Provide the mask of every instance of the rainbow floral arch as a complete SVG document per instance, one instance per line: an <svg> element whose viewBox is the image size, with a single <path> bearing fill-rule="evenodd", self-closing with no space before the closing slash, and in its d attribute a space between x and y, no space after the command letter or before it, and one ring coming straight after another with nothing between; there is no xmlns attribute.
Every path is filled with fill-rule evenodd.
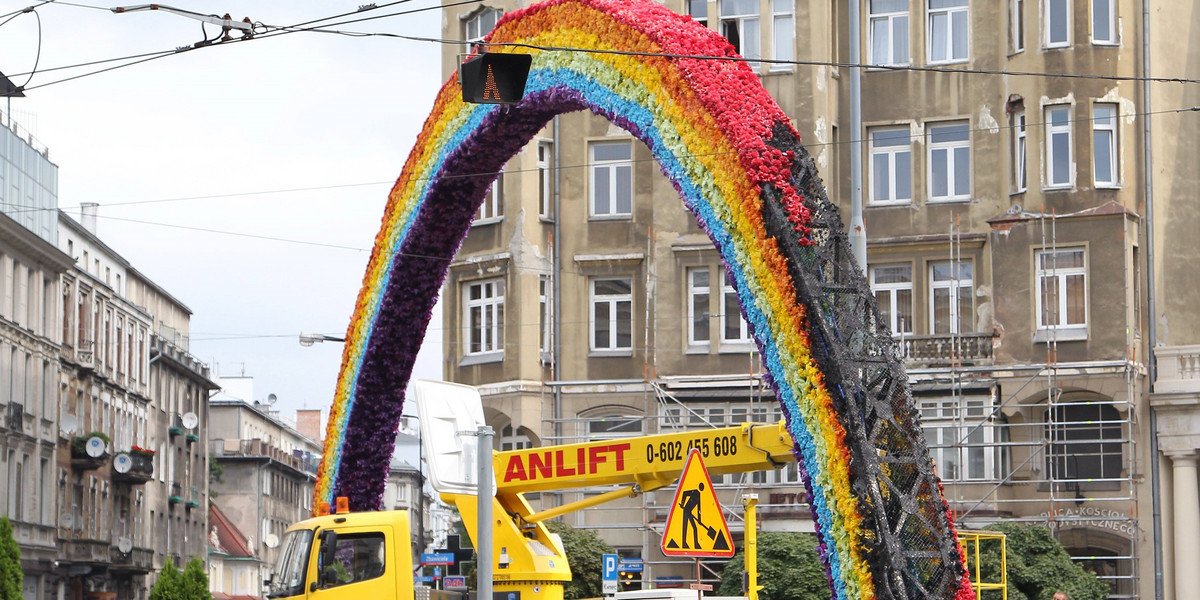
<svg viewBox="0 0 1200 600"><path fill-rule="evenodd" d="M903 372L889 344L877 341L868 354L885 356L885 369L857 369L879 375L861 385L847 379L843 348L858 346L876 308L854 268L836 270L857 285L856 304L841 311L823 283L835 270L830 256L841 256L838 219L788 118L724 38L686 17L646 0L549 0L506 15L486 40L494 47L534 55L524 100L510 106L464 104L456 75L444 85L391 194L349 330L315 494L318 503L347 495L354 510L379 508L406 386L446 273L495 174L556 114L587 109L608 119L644 142L720 253L761 352L791 432L835 598L974 598L963 569L952 522L921 436ZM885 402L873 407L863 400L886 379ZM857 317L854 328L841 320Z"/></svg>

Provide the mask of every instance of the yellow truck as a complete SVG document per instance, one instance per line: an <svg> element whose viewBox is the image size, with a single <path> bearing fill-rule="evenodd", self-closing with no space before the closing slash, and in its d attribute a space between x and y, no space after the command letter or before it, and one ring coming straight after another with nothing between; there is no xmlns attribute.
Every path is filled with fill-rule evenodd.
<svg viewBox="0 0 1200 600"><path fill-rule="evenodd" d="M494 542L491 559L494 597L506 600L562 600L564 583L572 578L561 540L542 525L545 520L578 510L672 485L679 477L691 449L698 449L709 472L713 475L775 469L794 460L790 436L781 422L689 431L492 453L494 493L491 528ZM336 507L330 512L292 525L282 541L283 551L270 585L269 598L325 600L376 599L414 599L414 586L409 517L407 511L353 512ZM416 382L415 390L430 481L443 500L458 509L469 535L477 541L478 511L474 442L465 435L484 422L478 393L472 388L439 382ZM574 490L599 486L619 486L612 490L570 503L535 512L523 495L533 492Z"/></svg>

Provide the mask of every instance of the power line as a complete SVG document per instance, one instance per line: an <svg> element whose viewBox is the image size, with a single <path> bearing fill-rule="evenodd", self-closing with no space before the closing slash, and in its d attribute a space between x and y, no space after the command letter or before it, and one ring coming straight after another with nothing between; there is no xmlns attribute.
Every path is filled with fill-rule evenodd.
<svg viewBox="0 0 1200 600"><path fill-rule="evenodd" d="M172 228L255 239L296 244L355 251L368 253L369 249L326 243L245 233L192 226L125 218L97 215L98 218L141 224Z"/></svg>

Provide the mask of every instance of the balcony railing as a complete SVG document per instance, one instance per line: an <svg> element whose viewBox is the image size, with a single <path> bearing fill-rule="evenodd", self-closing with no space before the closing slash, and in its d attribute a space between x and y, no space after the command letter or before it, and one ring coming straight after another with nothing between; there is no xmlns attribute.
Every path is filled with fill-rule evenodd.
<svg viewBox="0 0 1200 600"><path fill-rule="evenodd" d="M80 340L75 350L75 362L82 367L91 368L95 366L95 355L94 350L95 342L92 340Z"/></svg>
<svg viewBox="0 0 1200 600"><path fill-rule="evenodd" d="M217 456L267 457L298 470L314 475L316 474L320 456L316 454L311 454L298 450L290 454L260 439L242 440L219 440L213 440L211 445Z"/></svg>
<svg viewBox="0 0 1200 600"><path fill-rule="evenodd" d="M931 364L949 364L953 362L973 364L978 364L990 361L993 357L993 339L996 334L990 333L945 334L939 335L907 336L897 339L902 357L907 361Z"/></svg>
<svg viewBox="0 0 1200 600"><path fill-rule="evenodd" d="M113 473L113 481L135 485L142 484L152 479L154 467L154 462L153 457L140 452L130 452L128 453L118 453L128 455L131 462L131 467L126 473L121 473L114 468ZM119 455L114 460L114 467L119 459Z"/></svg>
<svg viewBox="0 0 1200 600"><path fill-rule="evenodd" d="M192 485L189 489L187 499L184 506L189 510L200 506L200 493L198 487Z"/></svg>
<svg viewBox="0 0 1200 600"><path fill-rule="evenodd" d="M1154 349L1157 366L1156 380L1154 384L1155 391L1159 393L1180 392L1200 392L1200 345L1188 346L1164 346Z"/></svg>
<svg viewBox="0 0 1200 600"><path fill-rule="evenodd" d="M110 550L111 571L139 574L145 574L153 570L153 549L134 547L128 552L121 552L118 547L112 546Z"/></svg>
<svg viewBox="0 0 1200 600"><path fill-rule="evenodd" d="M183 501L182 497L183 493L181 484L176 482L171 483L170 492L168 499L169 504L177 504Z"/></svg>
<svg viewBox="0 0 1200 600"><path fill-rule="evenodd" d="M102 540L77 539L62 542L64 553L67 560L74 563L89 563L108 564L111 559L110 548L110 543Z"/></svg>

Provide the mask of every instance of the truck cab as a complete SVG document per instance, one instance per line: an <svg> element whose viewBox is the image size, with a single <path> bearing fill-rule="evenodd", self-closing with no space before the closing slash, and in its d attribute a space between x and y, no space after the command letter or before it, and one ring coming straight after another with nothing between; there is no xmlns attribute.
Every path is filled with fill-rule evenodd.
<svg viewBox="0 0 1200 600"><path fill-rule="evenodd" d="M340 506L336 513L317 516L297 523L288 528L282 541L283 550L268 587L268 597L275 599L346 600L364 598L413 599L413 568L410 544L409 514L405 511L388 511L352 513Z"/></svg>

